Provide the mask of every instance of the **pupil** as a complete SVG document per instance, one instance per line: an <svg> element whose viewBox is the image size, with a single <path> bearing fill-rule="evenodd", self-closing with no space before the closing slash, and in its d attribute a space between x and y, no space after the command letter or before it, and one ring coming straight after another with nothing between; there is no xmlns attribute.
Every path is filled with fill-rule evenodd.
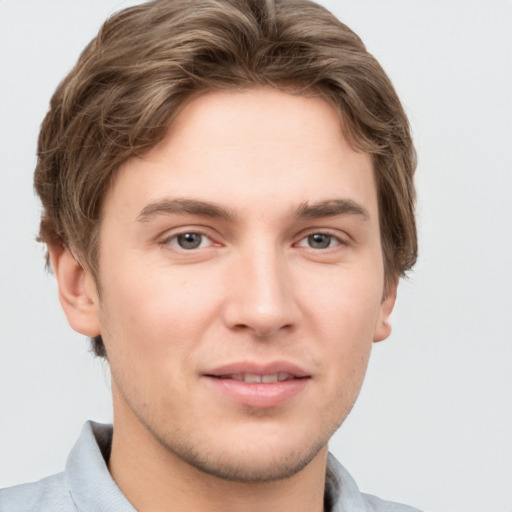
<svg viewBox="0 0 512 512"><path fill-rule="evenodd" d="M178 244L184 249L194 249L198 247L201 243L201 235L196 233L186 233L178 236Z"/></svg>
<svg viewBox="0 0 512 512"><path fill-rule="evenodd" d="M315 234L308 236L308 241L311 247L316 248L322 249L324 248L328 248L330 244L331 238L329 235L321 234Z"/></svg>

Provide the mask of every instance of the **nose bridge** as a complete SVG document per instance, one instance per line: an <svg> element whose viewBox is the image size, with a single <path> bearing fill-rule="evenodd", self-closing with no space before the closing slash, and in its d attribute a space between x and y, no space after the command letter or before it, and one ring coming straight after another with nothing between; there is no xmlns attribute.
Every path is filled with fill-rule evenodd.
<svg viewBox="0 0 512 512"><path fill-rule="evenodd" d="M238 280L234 288L234 292L230 299L228 321L232 327L249 329L260 338L273 334L283 328L291 326L293 322L293 306L292 285L286 260L286 256L277 243L268 240L264 241L254 240L241 249L237 257L235 277Z"/></svg>

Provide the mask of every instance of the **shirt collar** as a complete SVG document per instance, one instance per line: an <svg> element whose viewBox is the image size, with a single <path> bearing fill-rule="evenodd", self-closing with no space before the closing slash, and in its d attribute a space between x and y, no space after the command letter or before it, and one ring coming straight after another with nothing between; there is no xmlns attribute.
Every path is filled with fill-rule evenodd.
<svg viewBox="0 0 512 512"><path fill-rule="evenodd" d="M326 505L324 510L332 512L342 512L350 510L352 512L367 512L368 509L361 493L355 481L348 472L337 460L330 452L328 455L326 476L325 501Z"/></svg>
<svg viewBox="0 0 512 512"><path fill-rule="evenodd" d="M79 438L70 453L66 463L66 476L72 499L80 512L102 512L106 510L115 510L119 512L136 512L117 486L110 474L107 465L108 458L110 453L112 438L112 426L89 421L84 426Z"/></svg>

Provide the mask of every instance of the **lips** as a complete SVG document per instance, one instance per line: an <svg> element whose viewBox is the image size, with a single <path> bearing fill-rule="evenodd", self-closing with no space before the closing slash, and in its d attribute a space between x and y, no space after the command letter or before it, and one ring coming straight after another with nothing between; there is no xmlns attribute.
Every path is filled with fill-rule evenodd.
<svg viewBox="0 0 512 512"><path fill-rule="evenodd" d="M252 362L245 361L241 362L236 362L227 364L205 371L204 374L212 377L225 378L232 378L238 380L240 376L271 376L278 375L278 381L281 374L283 380L287 380L290 378L301 378L310 377L309 373L296 364L285 361L277 361L263 364Z"/></svg>
<svg viewBox="0 0 512 512"><path fill-rule="evenodd" d="M311 378L310 374L298 366L287 362L275 362L263 365L247 362L242 362L221 366L205 372L202 377L211 388L225 398L245 406L255 408L272 408L285 404L306 387Z"/></svg>
<svg viewBox="0 0 512 512"><path fill-rule="evenodd" d="M293 375L285 372L278 373L270 374L265 374L261 375L252 373L240 373L234 374L222 375L216 378L227 379L231 379L248 383L266 383L281 382L292 379L297 378Z"/></svg>

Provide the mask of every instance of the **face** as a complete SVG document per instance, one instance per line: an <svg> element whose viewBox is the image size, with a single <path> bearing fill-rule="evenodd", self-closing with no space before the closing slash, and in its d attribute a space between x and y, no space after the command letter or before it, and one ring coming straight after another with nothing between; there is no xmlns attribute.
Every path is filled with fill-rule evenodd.
<svg viewBox="0 0 512 512"><path fill-rule="evenodd" d="M247 481L278 479L292 475L326 450L327 441L349 413L362 383L372 343L389 335L387 320L393 304L393 293L382 301L384 281L376 189L370 156L353 151L342 134L337 114L322 99L293 96L263 88L242 92L218 92L205 94L188 103L173 123L164 141L142 158L132 159L122 166L106 198L100 236L99 277L101 292L97 304L97 324L104 340L112 372L116 424L141 427L166 452L202 470L223 478Z"/></svg>

